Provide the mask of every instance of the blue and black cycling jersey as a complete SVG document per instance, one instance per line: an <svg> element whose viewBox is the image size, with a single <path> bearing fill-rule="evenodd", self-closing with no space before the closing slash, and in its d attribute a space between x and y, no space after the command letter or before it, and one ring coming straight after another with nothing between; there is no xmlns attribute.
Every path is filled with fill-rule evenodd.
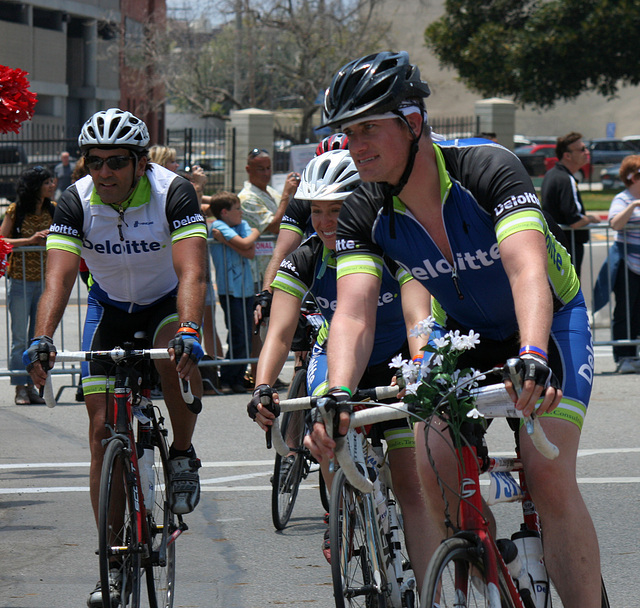
<svg viewBox="0 0 640 608"><path fill-rule="evenodd" d="M453 145L434 145L440 179L443 223L454 263L450 264L423 227L397 196L393 200L393 210L385 209L383 187L374 183L365 183L346 200L341 211L337 234L338 278L359 271L381 276L383 254L393 259L426 287L435 298L434 315L444 327L449 317L491 339L505 339L518 330L511 288L500 258L499 245L504 238L521 230L536 230L544 234L547 243L549 284L555 300L556 309L574 298L579 290L579 283L568 253L549 229L530 179L518 159L508 150L496 145ZM395 236L389 231L390 213L394 214Z"/></svg>
<svg viewBox="0 0 640 608"><path fill-rule="evenodd" d="M314 234L297 249L283 260L276 276L271 285L272 289L280 289L302 300L308 291L312 294L327 322L330 323L337 304L336 267L335 254L324 246L320 238ZM377 364L388 360L400 352L406 339L406 327L403 315L400 294L400 285L412 278L390 259L383 259L381 276L382 281L377 311L374 345L369 365ZM326 323L318 339L321 344L326 340L327 328Z"/></svg>

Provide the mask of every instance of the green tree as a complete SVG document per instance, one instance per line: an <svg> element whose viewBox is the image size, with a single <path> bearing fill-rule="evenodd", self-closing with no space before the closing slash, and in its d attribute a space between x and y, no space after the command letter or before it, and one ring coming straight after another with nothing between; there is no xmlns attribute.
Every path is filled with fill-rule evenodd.
<svg viewBox="0 0 640 608"><path fill-rule="evenodd" d="M637 39L640 28L640 0L445 0L445 15L427 27L424 39L443 65L457 70L460 79L471 89L483 95L512 97L516 103L542 108L552 107L556 102L572 100L584 91L594 91L606 97L613 97L622 85L636 85L640 83L640 64L638 60Z"/></svg>

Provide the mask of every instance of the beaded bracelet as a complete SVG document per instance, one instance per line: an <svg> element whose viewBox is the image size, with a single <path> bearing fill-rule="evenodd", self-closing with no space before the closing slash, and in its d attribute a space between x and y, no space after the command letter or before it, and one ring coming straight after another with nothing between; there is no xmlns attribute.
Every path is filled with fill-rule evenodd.
<svg viewBox="0 0 640 608"><path fill-rule="evenodd" d="M526 345L520 348L519 355L521 356L524 354L533 354L537 355L541 357L547 361L548 359L547 353L541 349L535 346L531 345Z"/></svg>

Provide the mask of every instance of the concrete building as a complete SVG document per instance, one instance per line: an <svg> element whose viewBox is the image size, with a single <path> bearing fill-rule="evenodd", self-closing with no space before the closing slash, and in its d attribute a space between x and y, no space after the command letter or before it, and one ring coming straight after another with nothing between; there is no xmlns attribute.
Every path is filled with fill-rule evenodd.
<svg viewBox="0 0 640 608"><path fill-rule="evenodd" d="M27 71L31 90L39 95L32 124L66 125L70 132L77 132L84 121L97 110L115 106L131 110L146 121L154 139L164 132L164 98L162 90L149 84L153 80L145 70L136 70L122 58L122 44L141 39L144 35L144 24L149 18L164 19L166 12L165 0L45 0L29 2L8 0L0 0L0 63Z"/></svg>

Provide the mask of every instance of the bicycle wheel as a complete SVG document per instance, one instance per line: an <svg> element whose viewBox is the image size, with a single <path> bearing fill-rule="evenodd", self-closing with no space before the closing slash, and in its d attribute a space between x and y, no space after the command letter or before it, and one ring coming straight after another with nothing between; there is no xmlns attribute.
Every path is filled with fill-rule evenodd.
<svg viewBox="0 0 640 608"><path fill-rule="evenodd" d="M176 529L176 518L169 506L168 492L170 487L168 464L168 448L163 428L156 424L153 435L153 444L157 447L155 463L153 468L155 481L153 504L147 514L148 518L151 550L146 570L147 588L150 608L173 608L175 593L175 543L170 541L171 535Z"/></svg>
<svg viewBox="0 0 640 608"><path fill-rule="evenodd" d="M274 471L272 481L272 520L277 531L285 528L289 520L294 507L298 491L305 469L306 462L302 442L304 437L305 423L305 414L301 411L287 412L282 416L280 426L282 435L289 447L294 451L283 459L278 453L275 458ZM306 395L306 369L298 369L289 387L288 398L295 398Z"/></svg>
<svg viewBox="0 0 640 608"><path fill-rule="evenodd" d="M289 520L294 507L301 481L305 472L306 463L302 447L302 442L304 435L304 412L287 412L282 417L281 428L282 434L290 448L293 448L293 453L283 458L278 454L275 459L272 487L272 520L276 529L281 530L285 528Z"/></svg>
<svg viewBox="0 0 640 608"><path fill-rule="evenodd" d="M331 567L336 608L386 608L386 599L384 595L377 592L373 585L374 580L374 570L372 566L370 550L366 535L367 527L376 525L366 517L362 494L350 486L342 470L338 470L334 478L331 492L329 524L331 555Z"/></svg>
<svg viewBox="0 0 640 608"><path fill-rule="evenodd" d="M128 455L128 449L123 441L116 438L109 442L105 452L101 474L99 502L99 553L100 575L103 603L106 608L111 608L115 606L138 608L140 604L141 562L136 509L137 493L131 485L134 477ZM119 584L114 587L110 587L110 570L112 581L115 574Z"/></svg>
<svg viewBox="0 0 640 608"><path fill-rule="evenodd" d="M462 606L468 608L489 607L489 593L487 589L484 565L478 548L469 540L461 538L451 538L444 541L433 554L426 572L423 585L420 605L428 607L437 605L441 608L450 608ZM493 591L498 593L502 608L513 608L514 604L506 582L499 571L499 589Z"/></svg>

